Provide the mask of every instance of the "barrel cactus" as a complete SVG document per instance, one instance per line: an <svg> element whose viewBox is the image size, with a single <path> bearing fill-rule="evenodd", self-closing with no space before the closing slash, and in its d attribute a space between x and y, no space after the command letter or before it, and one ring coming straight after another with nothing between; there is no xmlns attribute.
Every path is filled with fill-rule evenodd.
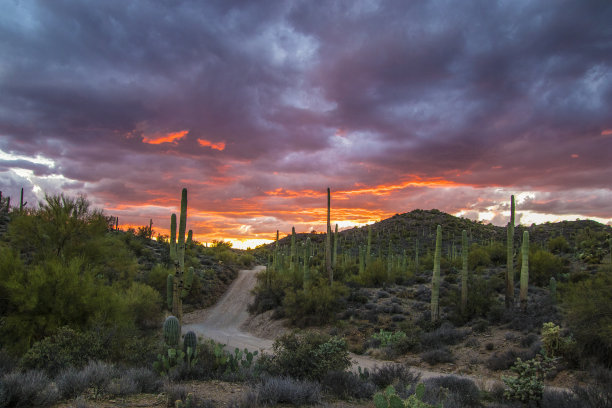
<svg viewBox="0 0 612 408"><path fill-rule="evenodd" d="M186 352L191 351L192 356L193 358L193 356L197 350L197 345L198 343L196 334L192 331L188 331L185 335L183 342L184 351Z"/></svg>
<svg viewBox="0 0 612 408"><path fill-rule="evenodd" d="M174 316L168 316L164 322L163 327L164 339L167 345L176 347L179 343L180 331L179 319Z"/></svg>

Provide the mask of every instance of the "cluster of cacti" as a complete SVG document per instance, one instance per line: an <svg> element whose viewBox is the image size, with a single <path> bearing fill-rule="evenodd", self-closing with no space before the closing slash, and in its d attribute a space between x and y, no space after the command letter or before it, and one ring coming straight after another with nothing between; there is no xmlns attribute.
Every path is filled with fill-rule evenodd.
<svg viewBox="0 0 612 408"><path fill-rule="evenodd" d="M440 269L441 247L441 243L442 229L440 225L438 225L436 235L436 243L434 257L434 264L432 277L431 300L431 320L436 321L439 317L440 314L439 309L439 299L440 277Z"/></svg>
<svg viewBox="0 0 612 408"><path fill-rule="evenodd" d="M182 350L180 346L180 323L177 317L173 316L168 316L164 322L163 327L163 335L167 350L165 354L158 354L158 359L154 364L154 369L163 375L168 374L171 369L186 362L189 369L196 363L198 343L197 337L193 331L187 332L184 338Z"/></svg>
<svg viewBox="0 0 612 408"><path fill-rule="evenodd" d="M526 311L527 305L528 282L529 280L529 234L528 230L523 232L522 253L522 261L520 279L520 303L522 311Z"/></svg>
<svg viewBox="0 0 612 408"><path fill-rule="evenodd" d="M507 268L505 278L506 284L505 305L507 309L511 308L514 303L514 272L513 268L514 252L514 234L515 212L515 205L514 194L511 197L511 210L510 221L507 226Z"/></svg>
<svg viewBox="0 0 612 408"><path fill-rule="evenodd" d="M182 301L186 296L190 290L193 279L193 270L191 269L185 273L185 266L184 262L186 242L185 238L187 210L187 189L183 187L182 191L178 233L177 238L177 227L176 214L171 215L170 257L175 267L175 275L168 275L168 290L171 283L172 285L172 290L167 292L167 304L172 307L172 312L181 322L182 318Z"/></svg>

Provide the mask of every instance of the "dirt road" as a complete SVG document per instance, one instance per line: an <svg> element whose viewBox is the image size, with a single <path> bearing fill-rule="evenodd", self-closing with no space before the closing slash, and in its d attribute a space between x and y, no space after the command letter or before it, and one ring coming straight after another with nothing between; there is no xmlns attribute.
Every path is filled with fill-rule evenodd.
<svg viewBox="0 0 612 408"><path fill-rule="evenodd" d="M198 334L226 345L227 351L232 351L236 348L242 349L246 348L251 351L272 351L273 339L276 335L281 334L279 330L267 330L268 338L259 337L245 330L245 324L250 318L247 308L253 297L251 291L255 286L257 273L266 267L258 266L251 270L243 270L239 272L238 276L218 303L209 309L188 314L184 318L183 333L191 330ZM372 369L377 366L381 366L390 362L375 359L368 356L352 354L350 356L353 363L353 370L357 371L357 367ZM460 377L472 379L482 389L491 389L494 384L500 384L496 379L460 375ZM420 374L422 379L443 376L448 374L426 370L420 368L412 367L411 369ZM557 391L566 391L565 389L552 387L545 387Z"/></svg>
<svg viewBox="0 0 612 408"><path fill-rule="evenodd" d="M239 272L238 276L218 303L204 312L197 312L185 316L185 323L182 328L183 333L192 330L197 334L224 344L227 350L232 351L236 348L242 349L246 348L251 351L260 350L272 352L273 339L258 337L241 328L249 318L249 314L247 310L248 304L254 299L250 291L256 285L256 273L266 268L261 265L251 270L243 270ZM385 364L385 362L366 356L351 354L354 368L360 367L369 369ZM424 378L441 375L437 373L419 370Z"/></svg>
<svg viewBox="0 0 612 408"><path fill-rule="evenodd" d="M246 348L252 351L258 350L271 351L273 340L257 337L240 329L250 316L247 310L248 303L252 302L253 296L250 292L256 284L256 273L266 268L261 265L251 270L242 270L224 295L217 304L201 314L201 321L197 315L186 315L185 320L190 323L183 325L182 329L184 333L191 330L197 334L224 344L227 350L232 351L236 348L242 349Z"/></svg>

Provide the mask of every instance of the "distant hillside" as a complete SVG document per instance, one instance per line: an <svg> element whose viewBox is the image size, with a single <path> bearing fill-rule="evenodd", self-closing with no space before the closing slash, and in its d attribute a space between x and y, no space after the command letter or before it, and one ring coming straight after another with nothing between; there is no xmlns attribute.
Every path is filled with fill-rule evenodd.
<svg viewBox="0 0 612 408"><path fill-rule="evenodd" d="M460 246L462 230L467 230L469 243L477 243L485 246L493 242L506 243L506 228L454 216L435 209L429 210L418 209L407 213L395 215L389 218L364 227L357 227L339 232L339 246L341 251L347 251L353 256L357 256L359 246L367 245L368 228L372 230L372 251L376 254L386 255L389 250L389 240L392 253L401 254L405 250L407 255L414 256L417 245L420 255L432 251L435 244L435 233L437 225L441 225L443 232L443 245L446 253L452 253L453 249ZM530 243L545 247L551 238L562 236L567 241L570 250L578 255L583 251L591 252L591 262L599 262L610 250L610 236L612 236L612 227L590 220L576 220L532 225L528 227L520 225L516 226L514 235L515 245L519 246L525 228L530 234ZM319 247L325 243L325 233L296 233L297 242L302 242L308 237ZM278 240L281 247L290 246L290 234ZM275 246L275 242L264 246L271 249Z"/></svg>

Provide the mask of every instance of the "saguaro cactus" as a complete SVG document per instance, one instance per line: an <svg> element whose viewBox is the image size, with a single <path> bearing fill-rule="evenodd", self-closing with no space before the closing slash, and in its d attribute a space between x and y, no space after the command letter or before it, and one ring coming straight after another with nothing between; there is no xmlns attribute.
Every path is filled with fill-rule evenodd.
<svg viewBox="0 0 612 408"><path fill-rule="evenodd" d="M175 245L172 235L173 230L176 234L176 215L172 213L171 222L171 241L170 245L171 257L174 255L175 274L173 280L172 303L172 312L178 319L180 323L182 320L182 294L184 287L184 269L185 239L187 208L187 189L183 187L181 201L181 210L179 220L178 242ZM175 247L174 251L171 247Z"/></svg>
<svg viewBox="0 0 612 408"><path fill-rule="evenodd" d="M462 314L465 314L467 307L468 285L468 244L467 231L463 229L462 234L462 259L461 298L461 310Z"/></svg>
<svg viewBox="0 0 612 408"><path fill-rule="evenodd" d="M511 308L514 303L514 272L513 268L514 248L513 244L514 240L515 207L514 194L511 197L511 216L510 221L507 226L507 258L506 283L505 305L507 309Z"/></svg>
<svg viewBox="0 0 612 408"><path fill-rule="evenodd" d="M521 309L526 312L527 304L528 285L529 275L529 232L525 230L523 234L522 251L522 260L520 280L520 299Z"/></svg>
<svg viewBox="0 0 612 408"><path fill-rule="evenodd" d="M371 248L372 234L372 230L371 226L368 226L367 244L365 258L365 265L367 266L371 264Z"/></svg>
<svg viewBox="0 0 612 408"><path fill-rule="evenodd" d="M337 263L338 247L338 224L335 224L335 228L333 245L332 260L332 269L336 267Z"/></svg>
<svg viewBox="0 0 612 408"><path fill-rule="evenodd" d="M331 237L332 229L331 231L330 212L330 204L331 198L330 189L328 186L327 191L327 230L325 248L325 261L326 269L330 282L330 284L333 283L332 255L331 244Z"/></svg>
<svg viewBox="0 0 612 408"><path fill-rule="evenodd" d="M440 269L441 247L442 228L439 224L437 227L436 240L436 244L434 256L434 263L432 279L431 300L431 320L436 321L439 317L439 298L440 276Z"/></svg>
<svg viewBox="0 0 612 408"><path fill-rule="evenodd" d="M290 270L293 277L295 273L295 267L297 259L296 248L296 238L295 227L292 227L291 239L290 256Z"/></svg>
<svg viewBox="0 0 612 408"><path fill-rule="evenodd" d="M307 238L305 246L304 255L304 262L303 287L305 292L309 291L311 282L311 277L309 264L310 260L311 250L311 243L310 238Z"/></svg>

